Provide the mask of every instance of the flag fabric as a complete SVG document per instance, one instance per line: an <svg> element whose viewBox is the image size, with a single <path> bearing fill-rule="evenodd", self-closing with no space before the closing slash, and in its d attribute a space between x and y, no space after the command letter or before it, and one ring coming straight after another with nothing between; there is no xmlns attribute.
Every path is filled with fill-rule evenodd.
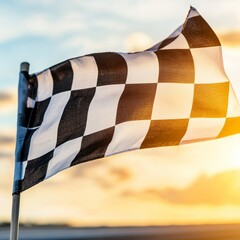
<svg viewBox="0 0 240 240"><path fill-rule="evenodd" d="M28 88L24 113L26 134L18 150L18 161L15 176L14 193L19 193L44 180L64 169L77 164L131 150L183 144L219 138L240 133L240 107L228 78L225 73L222 60L221 45L215 33L195 9L191 7L185 22L165 40L145 51L133 53L119 53L111 52L91 54L65 61L39 73L27 76Z"/></svg>

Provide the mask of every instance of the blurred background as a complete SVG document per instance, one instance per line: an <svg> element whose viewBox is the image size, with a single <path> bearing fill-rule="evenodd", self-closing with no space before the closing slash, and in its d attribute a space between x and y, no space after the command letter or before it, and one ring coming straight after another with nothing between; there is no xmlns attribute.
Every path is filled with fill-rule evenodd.
<svg viewBox="0 0 240 240"><path fill-rule="evenodd" d="M185 146L136 151L76 166L60 173L46 181L22 193L21 212L21 222L30 224L65 224L73 226L140 226L181 224L240 223L240 135L227 138ZM17 102L17 90L19 66L22 61L28 61L30 65L30 73L37 72L66 59L94 52L113 51L121 52L143 50L164 39L183 23L191 5L195 7L217 33L223 46L224 62L226 71L240 100L240 0L234 0L167 0L123 0L119 1L107 0L82 1L78 0L43 0L39 1L23 0L0 1L0 160L0 222L9 222L11 211L11 197L14 162Z"/></svg>

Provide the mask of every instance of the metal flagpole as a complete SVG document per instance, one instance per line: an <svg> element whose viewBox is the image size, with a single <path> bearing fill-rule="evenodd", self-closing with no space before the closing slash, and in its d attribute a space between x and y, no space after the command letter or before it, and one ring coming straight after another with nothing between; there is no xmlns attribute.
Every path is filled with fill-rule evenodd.
<svg viewBox="0 0 240 240"><path fill-rule="evenodd" d="M18 99L18 123L16 147L16 152L14 180L14 185L16 179L20 180L19 176L21 173L20 155L20 153L19 149L21 149L21 145L23 144L23 140L26 132L26 128L23 123L24 121L24 111L27 95L27 89L26 76L25 78L24 73L28 74L29 70L29 63L25 62L23 62L20 66L19 88ZM15 193L12 197L12 208L11 221L10 236L10 240L18 240L19 226L19 221L20 199L20 193ZM20 146L17 145L19 144Z"/></svg>
<svg viewBox="0 0 240 240"><path fill-rule="evenodd" d="M12 208L11 223L10 236L10 240L18 240L19 226L19 217L20 199L20 193L18 194L13 194L12 199Z"/></svg>

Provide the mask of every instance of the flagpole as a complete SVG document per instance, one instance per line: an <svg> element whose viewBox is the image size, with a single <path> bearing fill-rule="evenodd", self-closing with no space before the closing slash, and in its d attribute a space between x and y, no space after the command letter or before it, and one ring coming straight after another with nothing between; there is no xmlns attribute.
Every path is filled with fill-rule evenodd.
<svg viewBox="0 0 240 240"><path fill-rule="evenodd" d="M20 193L18 194L13 194L12 199L12 208L11 223L10 236L10 240L18 240L19 226L19 218L20 200Z"/></svg>
<svg viewBox="0 0 240 240"><path fill-rule="evenodd" d="M20 197L21 197L20 193L14 193L12 196L12 208L11 219L10 236L10 240L18 240L19 230L19 221L20 201ZM21 86L23 79L22 80L22 75L24 72L28 74L29 70L29 63L25 62L22 62L20 66L20 73L19 82L19 86ZM18 150L15 150L17 151L16 155L14 179L14 185L15 183L15 179L19 177L18 175L22 172L18 170L19 166L19 156ZM20 105L21 105L18 100L18 127L21 127L21 122L22 122L21 118L22 108ZM20 135L18 131L17 132L17 141L19 137L18 135ZM22 96L21 96L21 91L19 91L19 95L20 99ZM18 87L21 89L21 88L24 90L22 87ZM17 148L18 146L15 148L18 149ZM16 170L17 168L17 172Z"/></svg>

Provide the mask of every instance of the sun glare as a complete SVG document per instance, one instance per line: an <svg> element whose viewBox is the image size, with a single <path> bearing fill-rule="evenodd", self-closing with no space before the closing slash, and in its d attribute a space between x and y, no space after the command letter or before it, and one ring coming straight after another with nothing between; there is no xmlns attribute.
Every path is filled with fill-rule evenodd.
<svg viewBox="0 0 240 240"><path fill-rule="evenodd" d="M239 141L227 141L226 143L229 145L226 147L232 151L229 151L229 155L227 161L228 164L227 164L226 168L233 169L240 169L240 154L239 145ZM240 139L240 135L239 134L234 137Z"/></svg>

